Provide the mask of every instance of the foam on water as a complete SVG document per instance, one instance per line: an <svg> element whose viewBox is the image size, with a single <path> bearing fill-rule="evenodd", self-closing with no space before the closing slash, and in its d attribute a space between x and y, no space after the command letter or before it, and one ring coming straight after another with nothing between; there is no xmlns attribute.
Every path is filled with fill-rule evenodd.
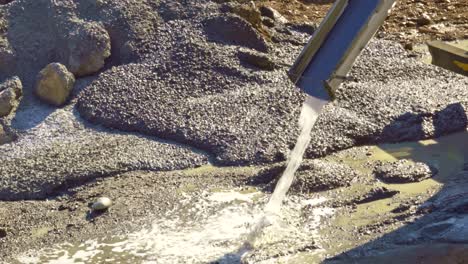
<svg viewBox="0 0 468 264"><path fill-rule="evenodd" d="M205 192L185 198L178 208L155 220L150 227L122 236L117 235L90 240L76 244L66 243L18 258L19 263L161 263L206 263L212 261L216 263L239 263L243 254L248 251L244 248L240 247L254 225L259 222L265 205L268 199L267 195L261 192L243 193L239 190L233 190L212 193ZM333 213L332 209L318 206L326 200L320 197L309 200L303 200L292 195L287 199L282 212L281 224L269 226L267 231L256 244L261 247L268 247L273 244L280 248L290 249L313 241L317 235L314 231L320 222L322 217ZM307 219L302 218L303 208L311 205L315 206L312 213L316 216L308 215Z"/></svg>

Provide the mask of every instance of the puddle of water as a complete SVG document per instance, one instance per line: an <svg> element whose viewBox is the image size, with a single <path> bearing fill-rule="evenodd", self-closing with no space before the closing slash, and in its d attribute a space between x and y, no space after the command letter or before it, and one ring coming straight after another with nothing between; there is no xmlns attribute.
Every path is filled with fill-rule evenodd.
<svg viewBox="0 0 468 264"><path fill-rule="evenodd" d="M385 144L375 148L371 158L375 160L379 160L384 157L387 161L389 156L393 157L396 159L408 159L417 162L422 162L433 166L439 170L439 172L434 178L434 180L443 183L451 176L462 169L466 160L468 160L468 132L465 131L431 140L425 140L417 142L413 142L396 144Z"/></svg>
<svg viewBox="0 0 468 264"><path fill-rule="evenodd" d="M330 240L324 246L328 255L334 255L356 247L368 242L372 238L371 234L364 234L360 237L354 236L352 232L355 228L370 226L381 222L388 217L392 210L398 207L401 202L418 196L423 199L428 199L435 193L442 188L443 184L463 169L464 165L468 160L468 132L461 132L436 139L396 144L386 144L370 147L370 156L362 155L362 157L345 157L341 156L332 158L342 161L358 171L365 173L371 173L371 167L365 164L370 161L395 161L399 159L408 159L413 161L426 163L437 168L440 172L434 178L415 183L393 184L378 183L377 186L383 186L387 188L400 191L396 196L358 205L354 209L344 213L338 212L330 224L320 232L322 237L326 237ZM349 197L370 188L365 185L355 184L350 187L338 190L336 195ZM317 254L301 253L287 263L314 263ZM393 231L398 226L386 226L385 233Z"/></svg>

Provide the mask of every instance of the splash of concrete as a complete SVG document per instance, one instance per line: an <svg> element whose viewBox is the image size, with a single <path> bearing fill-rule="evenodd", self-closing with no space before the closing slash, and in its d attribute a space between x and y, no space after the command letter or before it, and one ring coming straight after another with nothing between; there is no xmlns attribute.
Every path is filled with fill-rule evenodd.
<svg viewBox="0 0 468 264"><path fill-rule="evenodd" d="M301 132L298 138L294 148L291 153L288 160L287 166L276 186L274 191L270 199L265 208L264 214L249 234L243 247L246 251L254 245L256 239L261 235L263 230L268 226L277 225L282 203L294 179L294 175L301 163L305 152L311 140L311 132L320 112L327 103L328 102L314 97L308 96L302 107L301 113L299 119L299 123Z"/></svg>

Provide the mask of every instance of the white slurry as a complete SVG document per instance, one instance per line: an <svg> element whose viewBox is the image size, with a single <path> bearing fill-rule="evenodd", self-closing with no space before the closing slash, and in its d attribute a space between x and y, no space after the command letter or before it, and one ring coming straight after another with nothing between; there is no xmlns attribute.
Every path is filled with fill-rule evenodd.
<svg viewBox="0 0 468 264"><path fill-rule="evenodd" d="M270 199L265 208L264 214L248 236L244 246L246 250L253 247L257 238L262 234L264 228L272 225L276 225L279 217L282 203L294 179L294 175L301 163L305 152L311 140L311 132L320 112L327 103L328 102L314 97L308 96L303 104L299 120L300 129L301 131L294 148L289 156L287 166L276 186L274 191Z"/></svg>
<svg viewBox="0 0 468 264"><path fill-rule="evenodd" d="M278 214L280 210L282 201L283 201L294 179L294 175L301 163L305 152L311 140L311 131L317 119L320 112L327 102L314 97L308 96L303 105L299 120L301 132L298 138L295 146L289 157L287 167L275 188L274 192L265 209L266 213L271 213Z"/></svg>
<svg viewBox="0 0 468 264"><path fill-rule="evenodd" d="M29 256L23 256L17 259L20 263L130 263L207 263L214 261L221 263L239 263L242 256L246 251L240 247L254 225L259 221L268 198L266 194L261 192L243 193L239 190L231 190L226 192L204 193L189 196L181 202L179 206L164 216L153 221L151 226L134 233L123 236L116 236L106 237L75 244L64 243L49 249L45 249L40 252L31 252ZM282 218L279 225L270 226L263 237L257 241L256 246L264 248L274 244L276 248L287 250L312 241L318 239L315 227L319 225L321 218L333 213L332 209L320 206L325 200L321 197L309 200L303 200L299 197L291 196L285 200L282 212ZM318 215L304 218L303 213L304 208L313 205Z"/></svg>

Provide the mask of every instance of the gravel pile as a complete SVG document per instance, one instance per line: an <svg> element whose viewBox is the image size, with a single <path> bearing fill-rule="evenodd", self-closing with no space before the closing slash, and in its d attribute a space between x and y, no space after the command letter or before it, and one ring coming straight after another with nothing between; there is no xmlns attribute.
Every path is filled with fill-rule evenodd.
<svg viewBox="0 0 468 264"><path fill-rule="evenodd" d="M44 199L48 197L65 191L69 188L97 178L112 176L123 172L136 170L167 171L188 168L207 163L207 157L203 154L197 154L191 149L166 142L162 142L150 137L146 137L106 130L95 126L90 126L77 118L69 109L55 111L42 124L32 129L27 133L21 133L17 141L0 146L0 200Z"/></svg>
<svg viewBox="0 0 468 264"><path fill-rule="evenodd" d="M283 160L297 133L296 122L303 96L289 82L284 69L271 72L256 70L242 66L238 56L239 46L229 45L223 42L224 36L210 42L214 31L213 19L221 19L224 14L200 15L182 20L175 20L159 25L158 31L158 41L152 44L159 47L139 62L113 68L102 74L80 96L77 109L86 119L119 129L135 131L170 139L204 149L214 154L216 163L224 165L235 165L278 161ZM233 25L233 31L246 31L245 22ZM177 9L182 12L190 7ZM298 53L299 47L295 47L294 52ZM257 39L261 35L253 34ZM291 51L291 47L282 51ZM278 61L278 55L273 60ZM175 36L172 32L179 32ZM231 40L225 42L232 44Z"/></svg>
<svg viewBox="0 0 468 264"><path fill-rule="evenodd" d="M419 162L412 162L412 161L403 159L393 162L379 162L374 169L373 172L376 178L388 183L401 183L418 182L432 177L438 173L438 169L428 166L427 164Z"/></svg>
<svg viewBox="0 0 468 264"><path fill-rule="evenodd" d="M51 180L53 186L61 186L66 182L61 175L102 175L100 165L84 166L75 173L61 169L55 174L41 173L41 166L52 167L59 166L53 160L43 159L46 150L75 164L84 163L82 151L102 150L108 159L113 153L129 149L130 153L145 153L140 160L134 159L125 166L120 166L118 161L107 161L112 171L149 168L170 169L199 165L206 158L177 147L170 152L158 147L160 153L140 151L147 144L113 143L97 139L91 134L75 140L72 146L57 135L75 139L76 127L69 127L53 130L62 120L56 119L55 110L41 105L31 97L34 78L45 65L54 62L67 63L71 43L82 38L74 35L79 33L100 32L105 29L111 41L111 53L101 73L92 77L94 81L79 88L77 109L80 115L89 121L120 130L136 132L171 140L207 151L217 165L242 165L277 162L285 160L298 134L297 120L304 95L289 82L286 71L310 36L310 31L293 23L276 23L270 27L253 26L240 17L249 17L229 10L249 10L209 1L176 3L166 0L119 1L69 0L60 1L44 0L32 1L18 0L0 7L0 79L18 75L24 85L24 97L11 124L20 134L18 143L4 146L9 165L3 168L8 174L2 177L5 193L23 193L17 197L44 197L51 189L39 194L26 194L28 188L34 189L47 184L49 177L62 180ZM425 65L408 56L400 45L376 39L366 50L350 74L356 80L345 83L338 92L338 100L326 107L312 133L312 142L307 152L309 158L321 156L357 145L379 142L394 142L438 136L467 128L465 111L468 79L431 66ZM263 70L241 61L238 54L242 51L254 53L275 65L274 70ZM9 158L25 151L21 143L28 134L35 134L30 144L40 146L28 150L27 161L20 154L16 161ZM229 34L220 31L218 22L230 24ZM176 166L165 166L172 160L185 161ZM13 191L9 190L14 182L23 187ZM161 164L147 161L161 156ZM83 78L78 78L76 87L83 83ZM107 50L99 58L109 56ZM96 158L86 158L92 163ZM37 182L36 187L28 182ZM152 165L130 165L135 163Z"/></svg>
<svg viewBox="0 0 468 264"><path fill-rule="evenodd" d="M285 66L271 72L251 68L238 60L239 49L250 48L267 51L270 58L279 65L291 63L299 52L310 35L295 30L293 25L277 25L269 31L271 36L280 35L297 41L290 42L278 37L272 42L267 41L268 49L262 49L258 37L262 34L254 34L233 14L225 14L221 5L208 2L184 6L171 5L171 20L161 24L155 29L157 41L148 40L148 52L135 63L114 68L101 75L80 97L78 110L86 119L119 129L135 131L170 139L201 148L213 154L218 165L239 165L274 162L284 160L297 135L297 119L303 96L287 79ZM350 75L357 81L346 82L338 92L338 101L326 108L313 131L312 143L307 153L310 158L324 155L353 146L378 142L394 142L438 136L467 128L465 112L468 79L419 62L414 58L409 57L400 45L376 39L364 52ZM230 32L241 32L238 39L230 39L213 29L216 21L230 20L237 21L231 24ZM205 7L204 12L194 13L201 7ZM166 11L155 9L162 16Z"/></svg>

